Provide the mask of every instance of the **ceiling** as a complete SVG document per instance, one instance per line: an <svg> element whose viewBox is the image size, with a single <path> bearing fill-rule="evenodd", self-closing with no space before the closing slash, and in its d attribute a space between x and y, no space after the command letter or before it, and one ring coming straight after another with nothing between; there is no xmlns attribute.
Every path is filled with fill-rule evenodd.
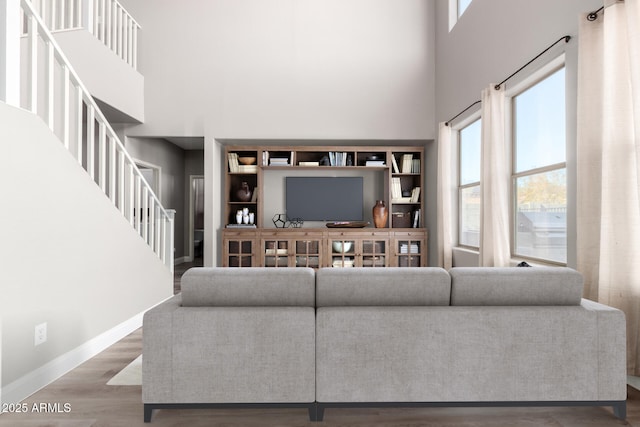
<svg viewBox="0 0 640 427"><path fill-rule="evenodd" d="M185 150L204 150L204 137L164 137L164 139Z"/></svg>

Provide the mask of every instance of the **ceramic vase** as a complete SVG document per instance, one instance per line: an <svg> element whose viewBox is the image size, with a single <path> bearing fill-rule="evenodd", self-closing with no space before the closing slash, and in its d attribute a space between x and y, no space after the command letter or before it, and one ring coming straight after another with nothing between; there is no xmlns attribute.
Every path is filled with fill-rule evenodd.
<svg viewBox="0 0 640 427"><path fill-rule="evenodd" d="M237 200L243 202L247 202L251 200L252 194L251 190L250 190L247 182L242 182L240 187L237 191L236 194Z"/></svg>
<svg viewBox="0 0 640 427"><path fill-rule="evenodd" d="M372 214L374 224L376 228L385 228L387 223L388 215L388 211L384 201L382 200L377 200L375 206L373 207Z"/></svg>

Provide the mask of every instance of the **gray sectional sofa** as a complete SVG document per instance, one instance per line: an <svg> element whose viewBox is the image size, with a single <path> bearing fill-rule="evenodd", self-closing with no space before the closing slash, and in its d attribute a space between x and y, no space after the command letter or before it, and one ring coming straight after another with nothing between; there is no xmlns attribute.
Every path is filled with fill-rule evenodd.
<svg viewBox="0 0 640 427"><path fill-rule="evenodd" d="M193 268L182 277L182 293L145 313L143 329L143 384L144 420L150 422L153 409L184 407L246 407L279 406L308 408L311 420L322 421L325 408L385 406L534 406L581 405L612 406L617 417L626 417L626 362L625 317L619 310L581 298L584 286L580 274L568 268L455 268L451 270L428 268L327 268L316 270L301 268L276 269L270 268Z"/></svg>

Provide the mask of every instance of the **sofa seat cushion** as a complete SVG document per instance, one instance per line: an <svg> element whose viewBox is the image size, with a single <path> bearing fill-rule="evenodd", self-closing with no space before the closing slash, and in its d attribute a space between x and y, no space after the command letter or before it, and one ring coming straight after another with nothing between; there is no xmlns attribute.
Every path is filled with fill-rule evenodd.
<svg viewBox="0 0 640 427"><path fill-rule="evenodd" d="M224 268L220 267L208 268L201 267L189 269L181 278L182 306L186 307L209 306L225 306L229 307L252 306L296 306L315 307L315 277L314 270L309 268L284 268L280 269L270 268Z"/></svg>
<svg viewBox="0 0 640 427"><path fill-rule="evenodd" d="M496 306L579 305L583 294L583 279L580 273L570 268L505 268L483 267L460 267L449 270L451 277L451 305L458 306Z"/></svg>
<svg viewBox="0 0 640 427"><path fill-rule="evenodd" d="M450 304L450 278L446 270L434 267L410 268L389 267L385 268L359 268L322 268L316 274L316 303L318 307L335 306L445 306Z"/></svg>

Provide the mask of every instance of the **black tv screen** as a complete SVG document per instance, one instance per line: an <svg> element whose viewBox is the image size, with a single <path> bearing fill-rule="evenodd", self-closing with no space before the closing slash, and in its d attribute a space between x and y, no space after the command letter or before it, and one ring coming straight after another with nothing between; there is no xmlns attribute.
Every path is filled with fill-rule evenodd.
<svg viewBox="0 0 640 427"><path fill-rule="evenodd" d="M286 177L286 214L289 219L299 218L305 221L363 221L363 177Z"/></svg>

